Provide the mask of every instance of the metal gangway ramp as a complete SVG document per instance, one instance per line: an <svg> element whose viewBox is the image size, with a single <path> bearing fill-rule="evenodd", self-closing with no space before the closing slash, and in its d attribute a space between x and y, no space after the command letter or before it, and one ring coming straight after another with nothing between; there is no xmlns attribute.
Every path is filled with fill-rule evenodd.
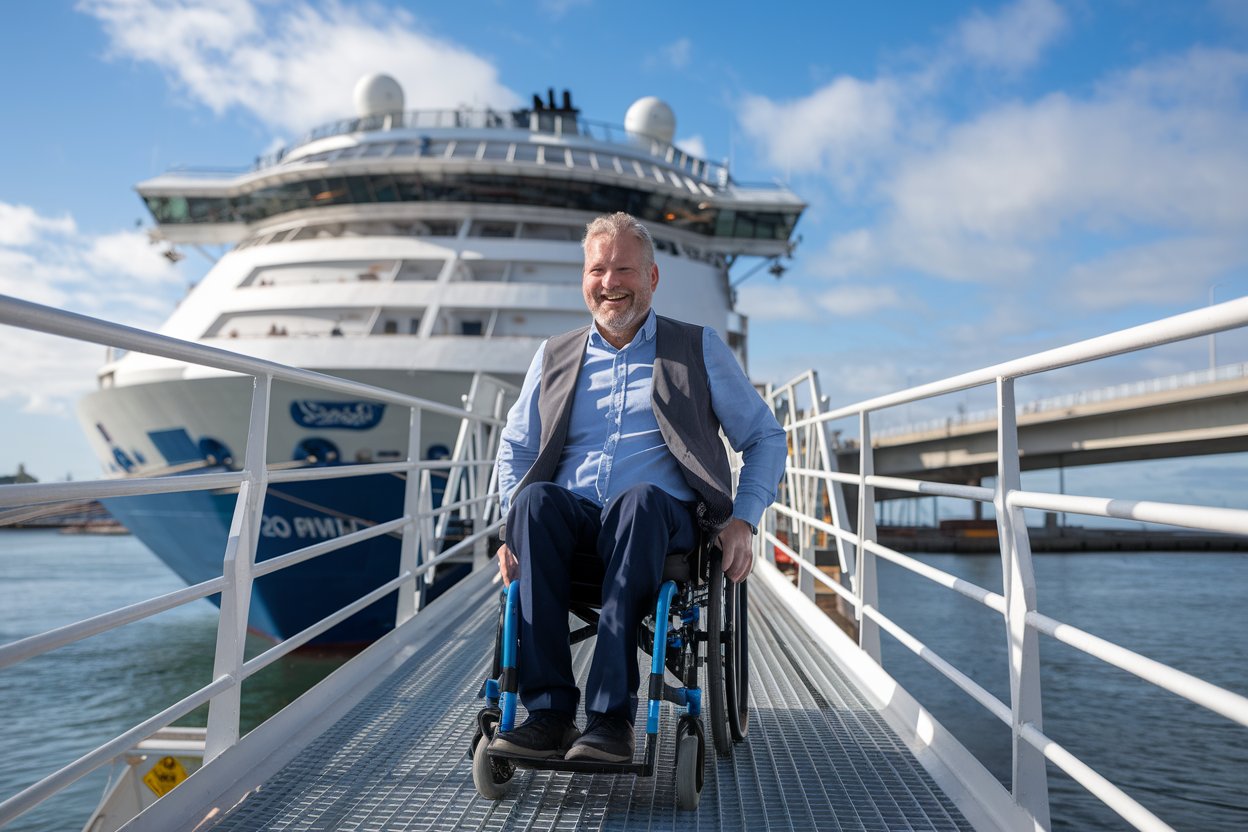
<svg viewBox="0 0 1248 832"><path fill-rule="evenodd" d="M219 574L192 586L0 645L0 673L31 659L62 660L69 645L212 596L221 600L212 673L201 687L13 795L0 795L1 828L111 761L127 759L138 744L207 705L202 768L133 817L126 830L233 830L600 829L1034 830L1050 828L1049 769L1058 770L1137 829L1171 829L1146 806L1155 795L1127 793L1044 732L1039 641L1046 638L1186 700L1199 717L1227 720L1226 743L1235 746L1248 724L1248 698L1045 614L1038 601L1025 509L1114 518L1233 535L1248 535L1248 510L1024 490L1021 483L1015 379L1248 325L1248 297L830 410L811 371L766 392L790 439L782 493L763 517L751 582L750 730L729 759L715 757L711 742L699 809L677 811L672 767L673 707L666 704L655 778L518 770L505 799L491 803L476 794L467 757L483 680L492 659L499 593L487 547L502 523L491 469L507 400L505 383L479 375L459 408L0 296L0 324L126 349L251 377L253 392L242 468L81 482L0 485L0 525L70 501L193 491L237 496ZM997 399L996 478L992 488L875 475L872 419L878 411L980 386L992 386ZM308 467L275 464L266 447L277 382L309 387L325 395L379 401L409 415L407 460ZM253 656L245 642L253 584L311 559L384 535L398 539L395 575L344 607ZM979 586L880 543L876 532L876 489L992 504L999 543L1000 591ZM908 632L879 607L880 559L906 570L997 615L1008 651L1009 694L1002 700L936 652L921 639L942 620ZM256 562L265 496L271 484L380 475L404 489L401 515ZM394 628L244 737L240 717L241 688L257 673L371 604L396 597ZM880 660L883 636L916 654L1011 731L1011 771L1007 787L886 672ZM450 459L422 459L422 417L456 419L461 427ZM441 598L425 604L425 583L443 563L466 560L477 568ZM838 471L833 423L852 419L860 463L854 473ZM857 631L852 640L814 603L817 583L831 591ZM434 471L447 476L440 506L431 497ZM581 644L574 658L584 677L590 645ZM774 565L781 554L797 568L793 579ZM841 572L827 575L829 555Z"/></svg>
<svg viewBox="0 0 1248 832"><path fill-rule="evenodd" d="M831 658L826 639L844 636L770 565L762 564L751 582L751 722L747 740L734 746L732 759L716 758L708 738L706 780L697 812L676 811L673 765L675 709L665 702L658 770L652 778L517 769L505 799L495 802L479 797L473 785L467 753L482 702L477 695L492 659L499 589L483 572L474 575L420 612L400 633L406 643L384 662L385 671L362 678L301 731L298 740L250 750L250 735L216 761L217 772L208 802L176 812L175 792L133 823L134 829L259 830L622 830L681 829L955 830L973 828L864 693ZM578 644L573 663L583 681L593 646ZM293 704L291 716L316 711L310 702ZM805 616L791 606L795 600L809 607Z"/></svg>

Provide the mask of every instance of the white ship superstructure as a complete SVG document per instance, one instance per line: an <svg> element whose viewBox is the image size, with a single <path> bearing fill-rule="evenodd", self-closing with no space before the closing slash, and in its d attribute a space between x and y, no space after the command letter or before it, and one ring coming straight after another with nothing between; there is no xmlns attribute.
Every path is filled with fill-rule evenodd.
<svg viewBox="0 0 1248 832"><path fill-rule="evenodd" d="M177 307L160 333L459 405L475 372L518 382L542 339L587 321L580 285L584 224L599 214L622 210L640 217L653 232L662 285L654 301L658 313L714 327L745 363L746 319L734 310L727 269L737 257L783 257L804 204L785 187L735 184L725 166L693 157L674 146L672 111L658 99L643 99L631 108L623 128L584 121L566 93L518 111L403 111L399 86L386 76L370 76L356 87L358 118L322 127L291 147L236 173L171 172L137 186L164 240L180 245L235 244ZM149 356L129 354L108 363L99 373L100 387L79 408L91 442L110 471L127 475L236 463L243 454L251 381ZM290 417L273 421L269 461L291 466L405 459L408 415L364 402L326 401L294 389L275 389L274 408ZM437 457L452 441L454 424L425 424L420 455Z"/></svg>

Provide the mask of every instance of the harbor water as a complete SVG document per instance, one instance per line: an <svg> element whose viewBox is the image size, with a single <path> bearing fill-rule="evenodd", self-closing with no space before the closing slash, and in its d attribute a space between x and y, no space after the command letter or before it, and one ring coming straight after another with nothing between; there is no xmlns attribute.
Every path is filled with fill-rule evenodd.
<svg viewBox="0 0 1248 832"><path fill-rule="evenodd" d="M1248 730L1051 641L1043 644L1045 731L1180 830L1240 830L1248 827ZM0 672L0 794L7 796L155 713L209 681L217 610L203 600ZM1090 554L1037 556L1040 611L1238 692L1248 694L1248 556L1241 554ZM6 642L182 587L182 583L135 538L62 535L50 531L0 532L0 640ZM881 608L997 696L1008 702L1004 629L995 613L881 562ZM1007 729L923 662L883 636L885 665L1007 784L1011 748ZM256 676L244 690L244 731L334 669L343 655L299 652ZM107 783L105 767L7 828L24 832L80 829ZM1055 829L1076 830L1128 828L1054 768L1049 770ZM1000 562L987 556L923 555L925 562L1000 592ZM185 723L203 725L207 712L199 711Z"/></svg>

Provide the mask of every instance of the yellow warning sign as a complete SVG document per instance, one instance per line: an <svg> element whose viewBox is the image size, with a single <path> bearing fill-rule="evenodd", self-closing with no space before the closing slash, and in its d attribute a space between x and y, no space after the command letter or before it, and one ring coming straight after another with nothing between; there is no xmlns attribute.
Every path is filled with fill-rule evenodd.
<svg viewBox="0 0 1248 832"><path fill-rule="evenodd" d="M143 782L158 796L163 796L188 777L188 773L180 761L171 756L164 756L143 778Z"/></svg>

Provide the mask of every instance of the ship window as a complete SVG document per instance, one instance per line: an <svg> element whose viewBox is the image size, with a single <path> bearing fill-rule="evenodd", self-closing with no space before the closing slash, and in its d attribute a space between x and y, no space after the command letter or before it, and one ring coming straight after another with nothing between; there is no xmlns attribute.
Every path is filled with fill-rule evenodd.
<svg viewBox="0 0 1248 832"><path fill-rule="evenodd" d="M593 168L590 152L579 150L572 150L571 155L574 166L585 168Z"/></svg>
<svg viewBox="0 0 1248 832"><path fill-rule="evenodd" d="M525 223L522 227L520 235L522 238L531 239L563 241L570 241L579 240L580 232L579 227L555 224Z"/></svg>
<svg viewBox="0 0 1248 832"><path fill-rule="evenodd" d="M450 144L446 141L437 140L439 141L430 141L426 144L422 144L421 156L429 157L442 157L446 155Z"/></svg>
<svg viewBox="0 0 1248 832"><path fill-rule="evenodd" d="M470 260L468 261L460 261L457 275L458 279L474 281L503 282L507 269L507 263L498 261Z"/></svg>
<svg viewBox="0 0 1248 832"><path fill-rule="evenodd" d="M383 334L389 334L387 335L397 334L398 330L398 322L391 319L386 319L383 323Z"/></svg>
<svg viewBox="0 0 1248 832"><path fill-rule="evenodd" d="M422 317L416 316L409 318L409 334L415 335L419 333Z"/></svg>
<svg viewBox="0 0 1248 832"><path fill-rule="evenodd" d="M480 142L470 141L455 142L455 147L451 154L452 158L462 159L463 158L476 158Z"/></svg>
<svg viewBox="0 0 1248 832"><path fill-rule="evenodd" d="M367 145L362 155L367 158L373 158L389 156L393 153L395 146L393 143L386 142L384 143L372 143Z"/></svg>
<svg viewBox="0 0 1248 832"><path fill-rule="evenodd" d="M521 162L536 162L538 154L538 146L526 143L519 143L515 146L514 161Z"/></svg>
<svg viewBox="0 0 1248 832"><path fill-rule="evenodd" d="M510 143L498 142L487 142L485 145L485 150L482 158L494 160L503 160L507 158L510 147Z"/></svg>
<svg viewBox="0 0 1248 832"><path fill-rule="evenodd" d="M466 320L461 322L461 335L468 336L479 337L483 335L484 328L482 320Z"/></svg>
<svg viewBox="0 0 1248 832"><path fill-rule="evenodd" d="M486 221L474 221L469 232L469 237L504 238L511 238L516 236L516 223L512 222Z"/></svg>

